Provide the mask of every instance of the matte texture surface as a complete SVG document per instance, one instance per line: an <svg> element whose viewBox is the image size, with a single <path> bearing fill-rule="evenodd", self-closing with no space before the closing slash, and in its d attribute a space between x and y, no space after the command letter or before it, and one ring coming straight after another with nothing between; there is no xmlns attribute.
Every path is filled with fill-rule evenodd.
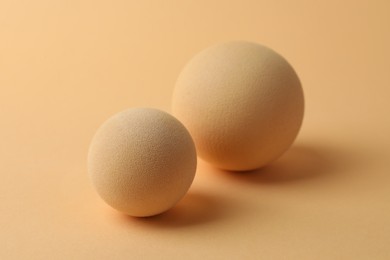
<svg viewBox="0 0 390 260"><path fill-rule="evenodd" d="M189 259L269 259L328 260L363 259L388 260L390 239L390 87L390 1L382 1L332 0L328 1L288 0L190 1L168 0L164 1L38 0L33 1L1 0L0 8L0 259ZM132 218L113 210L97 196L87 174L87 155L89 146L97 128L110 116L129 107L153 107L170 111L173 88L181 69L195 54L209 46L232 40L245 40L271 46L291 63L299 76L305 91L305 119L296 142L281 158L262 170L239 174L217 170L199 160L194 181L188 193L175 207L163 214L149 218Z"/></svg>
<svg viewBox="0 0 390 260"><path fill-rule="evenodd" d="M304 106L303 92L298 77L289 63L282 57L271 49L255 43L245 42L227 42L206 49L191 59L182 71L177 81L173 97L173 113L187 127L195 141L198 155L216 167L229 170L243 171L259 168L274 160L289 148L297 135L302 122Z"/></svg>
<svg viewBox="0 0 390 260"><path fill-rule="evenodd" d="M176 204L187 192L193 180L195 174L197 161L194 143L189 133L179 121L168 113L159 110L146 108L135 108L126 110L115 115L108 119L97 131L90 146L88 158L88 166L90 175L94 185L100 196L111 206L131 216L150 216L166 211Z"/></svg>

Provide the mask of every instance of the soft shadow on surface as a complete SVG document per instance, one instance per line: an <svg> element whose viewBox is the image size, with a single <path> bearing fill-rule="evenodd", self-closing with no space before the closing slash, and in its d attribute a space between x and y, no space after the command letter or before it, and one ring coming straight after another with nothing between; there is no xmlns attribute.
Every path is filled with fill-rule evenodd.
<svg viewBox="0 0 390 260"><path fill-rule="evenodd" d="M223 178L232 179L235 183L244 182L252 184L258 184L264 186L269 185L295 183L300 183L306 180L318 179L322 179L327 176L336 175L344 170L346 159L345 154L336 152L332 149L316 146L296 145L292 147L280 158L266 167L256 170L239 172L220 170L206 164L202 165L211 170L203 174L216 174ZM218 196L211 191L209 193L190 190L186 195L176 206L164 213L150 217L133 217L125 215L120 215L119 220L124 224L134 226L169 228L176 228L200 225L214 222L225 218L233 212L239 212L240 210L235 209L240 203L229 201L224 196Z"/></svg>
<svg viewBox="0 0 390 260"><path fill-rule="evenodd" d="M224 200L220 198L217 198L207 194L189 191L179 203L171 209L158 215L149 217L141 217L141 218L122 215L123 220L133 223L142 224L146 224L149 226L172 227L179 227L203 224L217 220L223 216L222 211L223 210L222 205Z"/></svg>
<svg viewBox="0 0 390 260"><path fill-rule="evenodd" d="M324 148L311 146L295 145L288 150L284 155L272 163L262 168L250 171L245 171L241 172L218 170L233 177L244 181L248 181L256 183L282 183L317 178L332 174L336 168L340 167L340 158L335 152Z"/></svg>

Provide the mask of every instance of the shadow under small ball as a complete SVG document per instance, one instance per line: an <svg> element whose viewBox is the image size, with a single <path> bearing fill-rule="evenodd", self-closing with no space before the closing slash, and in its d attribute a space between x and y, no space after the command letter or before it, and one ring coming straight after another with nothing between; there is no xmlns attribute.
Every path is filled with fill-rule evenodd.
<svg viewBox="0 0 390 260"><path fill-rule="evenodd" d="M167 113L156 109L144 108L137 108L123 111L108 119L97 131L91 143L88 156L88 170L95 189L103 200L112 207L131 216L152 216L163 212L174 206L187 192L194 178L197 160L194 143L188 131L177 119Z"/></svg>
<svg viewBox="0 0 390 260"><path fill-rule="evenodd" d="M253 170L264 166L279 157L291 146L299 131L303 119L304 105L303 91L298 77L291 65L280 55L267 47L254 43L237 41L224 43L207 48L193 57L183 69L177 80L173 96L172 107L173 114L184 124L193 137L199 156L203 159L216 167L227 170L240 171Z"/></svg>

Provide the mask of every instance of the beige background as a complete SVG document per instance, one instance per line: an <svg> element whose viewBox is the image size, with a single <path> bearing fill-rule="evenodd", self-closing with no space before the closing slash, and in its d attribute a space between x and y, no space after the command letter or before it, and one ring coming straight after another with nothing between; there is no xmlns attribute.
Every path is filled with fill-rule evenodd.
<svg viewBox="0 0 390 260"><path fill-rule="evenodd" d="M1 0L0 8L0 259L141 259L145 258L180 259L390 259L390 104L390 14L390 1L304 1L199 1L53 1L49 0L25 1ZM91 187L86 170L86 156L89 143L97 127L109 116L128 107L149 106L169 111L171 95L175 80L182 66L197 52L210 45L228 40L250 40L268 45L286 57L294 66L302 81L306 97L306 113L303 128L296 143L284 157L269 167L257 172L242 174L220 172L200 161L195 181L189 193L175 208L163 215L146 219L133 219L117 213L102 202Z"/></svg>

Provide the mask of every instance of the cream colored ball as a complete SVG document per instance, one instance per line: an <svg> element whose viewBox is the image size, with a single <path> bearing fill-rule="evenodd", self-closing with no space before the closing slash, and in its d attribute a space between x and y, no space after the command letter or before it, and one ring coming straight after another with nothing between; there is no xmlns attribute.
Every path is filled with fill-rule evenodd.
<svg viewBox="0 0 390 260"><path fill-rule="evenodd" d="M173 207L187 192L194 178L197 160L194 143L188 131L179 121L169 114L159 110L147 108L137 108L123 111L108 119L97 131L91 143L88 156L88 170L94 186L103 200L114 208L131 216L149 216L161 213Z"/></svg>
<svg viewBox="0 0 390 260"><path fill-rule="evenodd" d="M304 97L299 78L292 67L284 58L274 51L264 46L248 42L228 42L205 49L194 57L184 68L178 78L175 88L172 107L173 113L187 128L193 137L199 156L215 166L223 169L240 171L253 169L262 167L280 156L290 147L297 135L301 126L304 110Z"/></svg>

